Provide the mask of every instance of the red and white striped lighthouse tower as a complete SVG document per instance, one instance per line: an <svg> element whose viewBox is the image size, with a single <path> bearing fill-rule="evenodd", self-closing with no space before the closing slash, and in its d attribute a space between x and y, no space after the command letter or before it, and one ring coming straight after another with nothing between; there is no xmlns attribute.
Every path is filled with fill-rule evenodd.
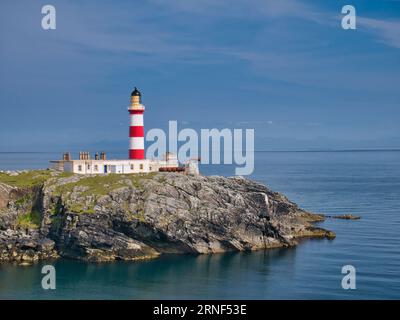
<svg viewBox="0 0 400 320"><path fill-rule="evenodd" d="M144 145L144 127L143 116L145 109L144 105L141 104L141 93L136 87L131 94L131 103L128 109L130 116L130 132L129 136L130 138L130 142L129 159L139 160L145 158Z"/></svg>

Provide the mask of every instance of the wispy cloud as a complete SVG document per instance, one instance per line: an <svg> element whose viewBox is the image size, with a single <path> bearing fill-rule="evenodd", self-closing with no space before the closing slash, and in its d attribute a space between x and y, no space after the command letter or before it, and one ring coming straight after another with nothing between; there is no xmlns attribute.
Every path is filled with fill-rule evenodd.
<svg viewBox="0 0 400 320"><path fill-rule="evenodd" d="M379 42L381 42L385 44L396 48L400 48L400 20L382 20L364 17L359 17L358 19L359 29L367 28L369 32L373 34Z"/></svg>
<svg viewBox="0 0 400 320"><path fill-rule="evenodd" d="M340 14L301 0L238 0L234 2L226 0L212 0L194 1L180 0L153 0L136 8L134 15L129 9L130 5L115 6L107 2L99 4L99 12L107 11L107 17L99 13L87 14L93 10L93 5L70 2L66 5L60 6L60 22L50 47L47 42L39 45L47 47L47 55L37 59L51 59L60 55L103 61L103 72L108 72L115 61L131 65L133 60L137 64L150 66L169 63L190 64L221 64L239 61L256 74L263 77L295 84L317 86L332 79L337 79L346 63L353 58L348 52L345 56L332 54L332 40L328 38L319 29L340 30ZM356 32L371 33L379 42L400 49L400 21L386 21L364 17L358 17L359 27ZM252 24L256 23L257 28L243 34L234 41L220 41L219 37L213 38L221 23L237 23L238 27L248 20ZM338 64L339 68L329 68L332 77L324 80L325 74L320 72L321 68ZM298 20L308 21L307 31L292 29L298 24ZM346 76L353 81L362 83L355 72ZM232 37L236 29L226 31L227 38ZM11 56L24 55L24 51L16 50ZM313 23L319 28L312 28ZM334 82L335 87L341 82ZM31 39L39 37L31 35ZM44 42L49 40L41 37Z"/></svg>
<svg viewBox="0 0 400 320"><path fill-rule="evenodd" d="M323 25L328 24L333 24L333 14L322 11L315 6L302 0L235 0L234 2L229 0L205 0L199 1L177 0L151 0L151 3L155 4L162 10L166 10L171 13L183 16L189 14L201 16L204 18L213 18L217 19L226 18L239 18L243 20L253 20L259 18L263 19L268 18L273 19L275 18L284 19L289 17L302 19Z"/></svg>

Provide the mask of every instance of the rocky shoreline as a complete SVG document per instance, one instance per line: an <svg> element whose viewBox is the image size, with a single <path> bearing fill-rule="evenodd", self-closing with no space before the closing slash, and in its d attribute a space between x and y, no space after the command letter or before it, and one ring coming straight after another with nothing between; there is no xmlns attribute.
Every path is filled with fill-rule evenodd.
<svg viewBox="0 0 400 320"><path fill-rule="evenodd" d="M260 183L239 177L228 178L218 177L192 176L174 173L160 173L140 175L117 175L89 176L75 175L48 170L0 173L0 261L14 261L20 263L30 263L35 261L65 257L88 261L136 260L153 258L165 253L195 253L202 254L233 251L254 250L296 246L300 238L335 238L334 232L313 226L314 222L323 221L326 217L304 211L281 194L270 190Z"/></svg>
<svg viewBox="0 0 400 320"><path fill-rule="evenodd" d="M360 216L356 216L351 214L344 214L342 215L325 215L326 218L336 219L349 220L358 220L362 218Z"/></svg>

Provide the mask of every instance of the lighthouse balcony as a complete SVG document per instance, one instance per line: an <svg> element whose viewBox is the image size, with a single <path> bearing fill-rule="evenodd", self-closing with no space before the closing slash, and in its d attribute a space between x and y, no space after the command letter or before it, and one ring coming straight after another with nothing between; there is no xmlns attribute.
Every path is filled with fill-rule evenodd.
<svg viewBox="0 0 400 320"><path fill-rule="evenodd" d="M131 110L133 111L137 110L138 111L143 111L145 110L145 106L141 104L137 105L132 105L128 107L128 110L131 111Z"/></svg>

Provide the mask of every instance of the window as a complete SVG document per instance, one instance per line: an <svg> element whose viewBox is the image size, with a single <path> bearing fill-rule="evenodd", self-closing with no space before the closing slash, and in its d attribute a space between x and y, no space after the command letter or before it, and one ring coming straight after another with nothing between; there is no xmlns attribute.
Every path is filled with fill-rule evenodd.
<svg viewBox="0 0 400 320"><path fill-rule="evenodd" d="M88 164L87 167L88 170L90 170L90 164Z"/></svg>
<svg viewBox="0 0 400 320"><path fill-rule="evenodd" d="M82 165L78 165L78 171L82 171Z"/></svg>
<svg viewBox="0 0 400 320"><path fill-rule="evenodd" d="M94 168L95 171L98 171L98 165L95 165Z"/></svg>
<svg viewBox="0 0 400 320"><path fill-rule="evenodd" d="M134 165L131 164L130 167L131 170L134 170Z"/></svg>
<svg viewBox="0 0 400 320"><path fill-rule="evenodd" d="M140 170L143 170L143 164L140 164Z"/></svg>

